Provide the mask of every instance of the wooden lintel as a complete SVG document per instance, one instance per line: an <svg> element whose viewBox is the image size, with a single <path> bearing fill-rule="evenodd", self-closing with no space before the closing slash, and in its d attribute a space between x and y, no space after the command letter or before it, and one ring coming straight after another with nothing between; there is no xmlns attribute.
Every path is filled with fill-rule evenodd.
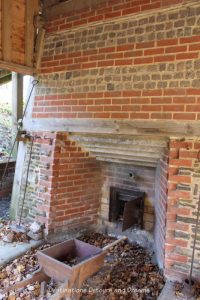
<svg viewBox="0 0 200 300"><path fill-rule="evenodd" d="M8 61L8 62L11 61L12 57L11 58L12 42L12 22L11 13L12 1L10 0L2 0L2 44L3 60Z"/></svg>
<svg viewBox="0 0 200 300"><path fill-rule="evenodd" d="M30 67L14 63L7 61L0 60L0 68L8 70L12 70L12 71L26 75L33 75L35 73L35 69L32 67Z"/></svg>
<svg viewBox="0 0 200 300"><path fill-rule="evenodd" d="M56 17L56 16L69 13L73 11L78 11L84 8L92 7L96 7L95 6L105 2L105 0L86 0L82 1L78 0L68 0L70 1L62 2L60 3L52 6L46 9L44 12L45 17L49 19Z"/></svg>
<svg viewBox="0 0 200 300"><path fill-rule="evenodd" d="M93 119L56 119L52 118L44 119L29 119L24 120L24 129L30 131L57 131L66 132L99 133L126 134L130 135L157 136L162 136L166 137L173 136L183 137L196 136L200 136L200 121L190 121L190 122L170 120L111 120L103 119L105 120Z"/></svg>

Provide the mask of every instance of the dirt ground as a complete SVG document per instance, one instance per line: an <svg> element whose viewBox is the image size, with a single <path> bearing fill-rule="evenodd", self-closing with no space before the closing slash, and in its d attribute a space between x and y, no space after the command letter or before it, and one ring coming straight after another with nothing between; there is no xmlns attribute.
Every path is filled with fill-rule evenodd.
<svg viewBox="0 0 200 300"><path fill-rule="evenodd" d="M96 299L115 300L121 299L128 300L156 300L164 285L164 278L161 272L156 265L152 263L151 255L146 250L135 244L132 244L127 241L124 241L110 249L106 257L104 266L99 272L87 280L82 287L81 291L82 291L81 299L84 300ZM30 276L39 267L36 255L37 250L31 250L21 257L16 259L5 267L0 268L0 289L2 290L7 287ZM52 279L46 286L45 294L41 296L41 288L39 282L20 289L16 291L5 294L0 294L0 299L5 300L19 300L24 299L28 300L37 299L48 299L51 294L55 292L57 285ZM84 241L99 247L102 247L112 242L114 238L98 233L91 233L80 237L80 239ZM39 248L42 249L50 246L51 245L46 245Z"/></svg>

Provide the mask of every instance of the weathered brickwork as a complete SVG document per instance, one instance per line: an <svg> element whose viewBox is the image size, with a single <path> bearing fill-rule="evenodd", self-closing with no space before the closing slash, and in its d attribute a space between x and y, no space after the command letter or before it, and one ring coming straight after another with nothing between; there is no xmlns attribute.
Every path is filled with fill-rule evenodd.
<svg viewBox="0 0 200 300"><path fill-rule="evenodd" d="M134 190L145 192L146 196L145 198L144 213L144 226L145 230L152 232L154 228L154 221L155 191L155 168L150 168L136 167L118 164L108 163L102 163L101 167L103 179L102 192L102 197L100 211L100 217L101 221L108 221L109 207L110 187L117 187L125 189Z"/></svg>
<svg viewBox="0 0 200 300"><path fill-rule="evenodd" d="M111 14L106 22L88 23L77 23L68 29L62 26L68 24L68 17L59 18L49 23L50 32L46 36L39 86L33 111L33 117L42 118L54 117L61 118L113 118L136 119L161 119L200 120L199 94L200 59L199 55L200 45L200 21L199 17L200 5L193 2L192 6L183 6L167 10L155 10L142 16L133 10L129 18L121 18ZM108 1L113 12L120 1ZM142 1L126 1L128 5L135 4ZM140 4L146 7L151 6L155 8L153 4ZM123 16L126 9L121 8L121 12ZM153 3L160 7L160 1ZM108 2L105 7L105 15L108 8ZM96 15L98 10L90 11ZM177 4L182 1L172 3ZM54 28L53 23L57 24Z"/></svg>
<svg viewBox="0 0 200 300"><path fill-rule="evenodd" d="M154 199L155 207L155 228L154 232L155 250L158 263L161 268L163 268L165 263L165 249L166 227L166 216L167 208L168 186L168 164L169 160L168 153L168 149L166 149L161 160L158 163L156 171L155 186L155 201Z"/></svg>
<svg viewBox="0 0 200 300"><path fill-rule="evenodd" d="M167 276L172 276L176 277L178 274L184 278L189 273L190 269L192 251L194 239L194 232L199 198L200 180L199 182L200 166L199 160L200 140L198 139L191 139L185 140L171 140L170 146L169 161L168 195L167 212L166 244L165 247L165 272ZM194 275L199 279L199 267L200 269L199 258L200 254L199 249L199 232L198 234L197 249L195 254Z"/></svg>
<svg viewBox="0 0 200 300"><path fill-rule="evenodd" d="M95 224L97 221L97 213L99 208L101 180L99 165L94 158L90 158L87 153L83 151L73 142L69 141L67 133L45 133L39 132L35 133L31 132L34 137L34 143L31 162L24 208L23 218L29 221L36 220L45 225L47 235L57 237L65 236L71 232L79 230ZM20 194L18 210L18 215L20 214L22 201L24 193L25 182L27 171L27 164L29 160L30 148L30 143L28 144L23 173L24 171L22 187Z"/></svg>
<svg viewBox="0 0 200 300"><path fill-rule="evenodd" d="M156 9L160 9L187 2L183 0L109 0L105 0L98 4L93 5L91 4L90 8L81 10L76 10L74 14L70 13L63 14L59 19L56 18L49 22L48 31L51 32L57 31L65 29L74 28L81 25L83 26L87 24L92 23L99 21L104 21L117 18L121 16L125 16L137 14L141 12L147 12Z"/></svg>
<svg viewBox="0 0 200 300"><path fill-rule="evenodd" d="M50 233L56 235L61 235L65 236L67 229L69 234L70 233L84 229L97 223L97 216L100 203L101 187L101 177L99 163L93 158L89 157L88 153L83 151L75 142L70 141L67 134L58 132L55 146L54 161L52 184L52 188L51 192L52 196L51 200L50 217L48 220L49 224L48 228Z"/></svg>
<svg viewBox="0 0 200 300"><path fill-rule="evenodd" d="M4 162L0 163L0 198L7 197L8 197L11 195L13 182L15 167L15 161L11 161L8 166L7 171L4 177L3 177L5 169L7 162Z"/></svg>
<svg viewBox="0 0 200 300"><path fill-rule="evenodd" d="M47 208L46 211L42 208L50 206L51 182L52 174L52 170L53 166L52 163L54 152L54 147L56 136L56 134L37 132L31 132L32 137L34 138L32 150L32 154L30 152L32 142L27 142L26 152L24 162L22 180L20 192L18 200L18 209L17 213L18 217L20 216L22 207L22 202L24 198L25 187L27 174L28 165L31 154L31 160L30 167L28 175L28 181L25 198L23 212L22 216L29 222L33 221L36 217L41 220L42 223L45 223L48 216L48 212ZM17 198L17 195L15 195L15 202Z"/></svg>

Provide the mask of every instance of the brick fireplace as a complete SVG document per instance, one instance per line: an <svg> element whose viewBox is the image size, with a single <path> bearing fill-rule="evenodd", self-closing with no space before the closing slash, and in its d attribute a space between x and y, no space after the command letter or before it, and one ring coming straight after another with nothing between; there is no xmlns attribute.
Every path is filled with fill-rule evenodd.
<svg viewBox="0 0 200 300"><path fill-rule="evenodd" d="M158 263L164 269L165 275L171 278L184 278L188 275L190 266L199 193L199 184L200 164L199 160L200 142L199 134L200 100L199 76L200 64L199 52L200 48L199 19L200 6L198 1L106 0L89 7L73 10L49 17L41 67L38 76L39 83L34 100L31 120L25 120L25 128L34 138L33 154L29 177L29 184L25 202L24 218L29 221L36 220L46 225L46 235L50 238L74 235L81 230L100 225L108 230L113 224L109 220L110 190L112 187L145 193L143 219L144 231L149 233L152 237ZM18 174L15 179L12 207L13 217L16 218L20 210L27 164L29 155L30 143L19 145L20 158L17 163ZM198 279L199 275L199 233L196 252L194 274Z"/></svg>

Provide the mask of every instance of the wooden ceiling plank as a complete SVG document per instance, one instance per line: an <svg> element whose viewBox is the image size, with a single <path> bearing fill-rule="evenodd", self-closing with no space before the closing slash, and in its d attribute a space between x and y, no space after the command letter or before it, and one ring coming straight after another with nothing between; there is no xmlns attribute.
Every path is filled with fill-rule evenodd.
<svg viewBox="0 0 200 300"><path fill-rule="evenodd" d="M12 19L11 12L12 0L2 0L2 44L3 60L9 62L11 61L12 41Z"/></svg>

